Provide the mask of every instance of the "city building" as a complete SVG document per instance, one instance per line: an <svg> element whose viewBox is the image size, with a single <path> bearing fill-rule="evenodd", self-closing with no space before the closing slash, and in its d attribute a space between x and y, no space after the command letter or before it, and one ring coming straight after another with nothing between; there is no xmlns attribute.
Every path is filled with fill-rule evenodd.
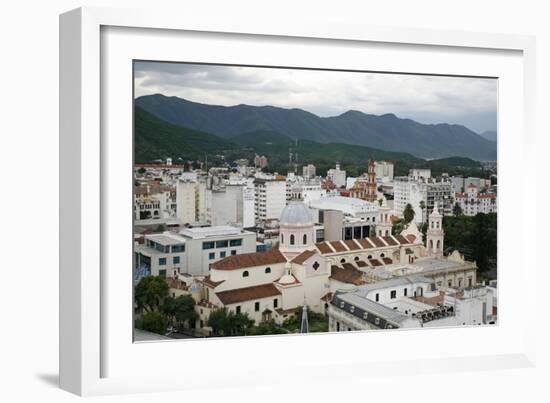
<svg viewBox="0 0 550 403"><path fill-rule="evenodd" d="M178 232L165 232L161 234L146 234L144 244L135 244L135 278L140 278L147 275L152 275L177 278L181 275L204 276L208 274L210 264L227 256L256 251L256 238L255 233L243 230L239 228L230 226L217 226L211 227L184 228Z"/></svg>
<svg viewBox="0 0 550 403"><path fill-rule="evenodd" d="M376 181L380 183L387 183L393 181L394 175L394 164L390 162L384 161L374 161L374 169L375 173Z"/></svg>
<svg viewBox="0 0 550 403"><path fill-rule="evenodd" d="M337 163L335 167L336 168L330 169L327 171L327 179L328 179L338 188L345 187L346 185L346 171L340 169L340 164Z"/></svg>
<svg viewBox="0 0 550 403"><path fill-rule="evenodd" d="M286 181L274 179L265 179L257 178L254 180L255 198L255 217L257 221L263 221L267 220L278 219L286 205Z"/></svg>
<svg viewBox="0 0 550 403"><path fill-rule="evenodd" d="M314 178L316 175L316 169L315 165L309 164L308 165L304 165L302 169L303 173L303 177L309 179Z"/></svg>
<svg viewBox="0 0 550 403"><path fill-rule="evenodd" d="M254 166L261 169L266 167L268 166L268 162L267 157L258 155L255 155L254 160Z"/></svg>
<svg viewBox="0 0 550 403"><path fill-rule="evenodd" d="M176 185L176 213L178 218L185 224L200 225L209 224L211 220L209 211L207 185L206 181L199 178L197 174L189 172L179 178Z"/></svg>
<svg viewBox="0 0 550 403"><path fill-rule="evenodd" d="M425 222L429 213L433 210L436 201L445 216L452 213L451 181L444 178L439 179L433 178L423 179L423 176L411 176L405 177L394 177L394 212L398 217L403 217L403 213L407 204L411 205L415 213L413 221L418 224ZM419 174L419 171L414 174Z"/></svg>
<svg viewBox="0 0 550 403"><path fill-rule="evenodd" d="M497 193L483 193L479 192L479 188L471 182L464 193L455 193L454 200L461 208L464 215L470 216L474 216L479 213L483 213L485 214L497 212Z"/></svg>

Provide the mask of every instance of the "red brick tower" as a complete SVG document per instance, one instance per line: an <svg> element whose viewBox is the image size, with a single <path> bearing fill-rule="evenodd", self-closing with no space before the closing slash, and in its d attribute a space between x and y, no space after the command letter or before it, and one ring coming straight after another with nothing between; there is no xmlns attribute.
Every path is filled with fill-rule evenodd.
<svg viewBox="0 0 550 403"><path fill-rule="evenodd" d="M377 197L376 196L376 190L377 186L376 181L375 167L375 163L373 160L369 160L368 164L367 179L367 187L366 200L370 202L375 202Z"/></svg>

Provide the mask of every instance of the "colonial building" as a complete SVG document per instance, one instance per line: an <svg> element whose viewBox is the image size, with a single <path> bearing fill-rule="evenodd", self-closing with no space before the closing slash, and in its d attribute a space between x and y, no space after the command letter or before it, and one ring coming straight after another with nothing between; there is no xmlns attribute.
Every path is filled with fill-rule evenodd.
<svg viewBox="0 0 550 403"><path fill-rule="evenodd" d="M257 322L272 319L279 323L306 305L315 312L326 313L331 300L341 292L353 290L364 285L412 276L431 286L411 287L411 295L423 296L425 290L436 291L452 287L474 286L476 282L475 274L477 268L474 262L468 262L456 251L449 257L443 257L443 233L441 226L442 217L436 207L430 216L429 223L434 229L427 234L428 248L422 243L422 234L413 223L400 234L391 235L391 226L386 219L387 209L381 209L376 236L357 239L315 242L315 229L313 219L306 205L302 202L292 201L285 208L280 217L279 245L270 251L229 256L210 265L210 274L200 280L202 287L198 305L202 311L201 321L206 324L210 310L225 307L233 311L246 313Z"/></svg>

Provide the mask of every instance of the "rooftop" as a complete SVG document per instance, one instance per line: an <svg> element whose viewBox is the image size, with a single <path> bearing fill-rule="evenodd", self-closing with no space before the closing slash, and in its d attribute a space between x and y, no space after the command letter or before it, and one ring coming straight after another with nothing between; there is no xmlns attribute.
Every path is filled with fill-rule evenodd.
<svg viewBox="0 0 550 403"><path fill-rule="evenodd" d="M279 295L282 293L271 283L231 290L223 291L216 293L217 296L224 305L232 304L247 301L261 299Z"/></svg>
<svg viewBox="0 0 550 403"><path fill-rule="evenodd" d="M225 225L223 226L213 226L201 227L185 228L180 230L179 234L185 237L193 239L201 239L211 237L227 236L236 235L240 235L248 232L238 227Z"/></svg>
<svg viewBox="0 0 550 403"><path fill-rule="evenodd" d="M185 243L185 239L184 239L176 234L166 232L161 234L151 234L145 235L145 238L154 242L160 244L164 246L173 245L177 245Z"/></svg>
<svg viewBox="0 0 550 403"><path fill-rule="evenodd" d="M280 263L286 263L287 260L283 254L277 249L273 249L265 252L257 252L233 255L229 256L211 264L211 268L218 270L232 270L251 267L262 266Z"/></svg>

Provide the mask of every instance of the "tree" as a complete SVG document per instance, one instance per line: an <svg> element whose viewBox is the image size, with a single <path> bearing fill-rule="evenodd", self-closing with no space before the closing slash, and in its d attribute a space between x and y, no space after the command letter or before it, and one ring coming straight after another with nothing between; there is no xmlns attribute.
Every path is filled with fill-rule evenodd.
<svg viewBox="0 0 550 403"><path fill-rule="evenodd" d="M403 213L405 223L407 224L411 222L414 218L415 214L415 212L411 204L409 203L407 203Z"/></svg>
<svg viewBox="0 0 550 403"><path fill-rule="evenodd" d="M381 198L379 199L378 200L379 206L382 206L383 202L383 199Z"/></svg>
<svg viewBox="0 0 550 403"><path fill-rule="evenodd" d="M168 319L164 314L160 312L153 311L151 312L147 312L142 315L135 322L136 328L155 333L160 334L165 334L168 323Z"/></svg>
<svg viewBox="0 0 550 403"><path fill-rule="evenodd" d="M463 213L463 211L461 207L458 202L455 202L454 206L453 207L453 215L456 217L461 216Z"/></svg>
<svg viewBox="0 0 550 403"><path fill-rule="evenodd" d="M157 276L148 276L143 278L142 278L136 286L134 291L135 299L138 309L147 311L145 312L159 311L169 294L169 288L164 278Z"/></svg>
<svg viewBox="0 0 550 403"><path fill-rule="evenodd" d="M419 205L421 209L422 215L421 219L422 217L422 224L424 221L424 213L426 206L426 202L425 204L424 200L421 200L419 204Z"/></svg>
<svg viewBox="0 0 550 403"><path fill-rule="evenodd" d="M175 298L169 296L164 303L162 309L167 316L171 324L176 326L179 329L183 329L187 326L192 327L193 323L197 320L198 316L197 312L195 310L195 300L189 295L182 295Z"/></svg>
<svg viewBox="0 0 550 403"><path fill-rule="evenodd" d="M405 224L405 223L404 219L399 219L394 222L392 226L392 234L395 235L399 234L403 231Z"/></svg>
<svg viewBox="0 0 550 403"><path fill-rule="evenodd" d="M248 314L236 313L229 311L225 308L215 310L210 313L207 323L207 325L212 328L214 335L221 336L229 336L246 335L248 331L253 325L254 321L248 317Z"/></svg>
<svg viewBox="0 0 550 403"><path fill-rule="evenodd" d="M140 174L144 174L146 171L147 170L143 167L141 167L138 169L138 173Z"/></svg>

